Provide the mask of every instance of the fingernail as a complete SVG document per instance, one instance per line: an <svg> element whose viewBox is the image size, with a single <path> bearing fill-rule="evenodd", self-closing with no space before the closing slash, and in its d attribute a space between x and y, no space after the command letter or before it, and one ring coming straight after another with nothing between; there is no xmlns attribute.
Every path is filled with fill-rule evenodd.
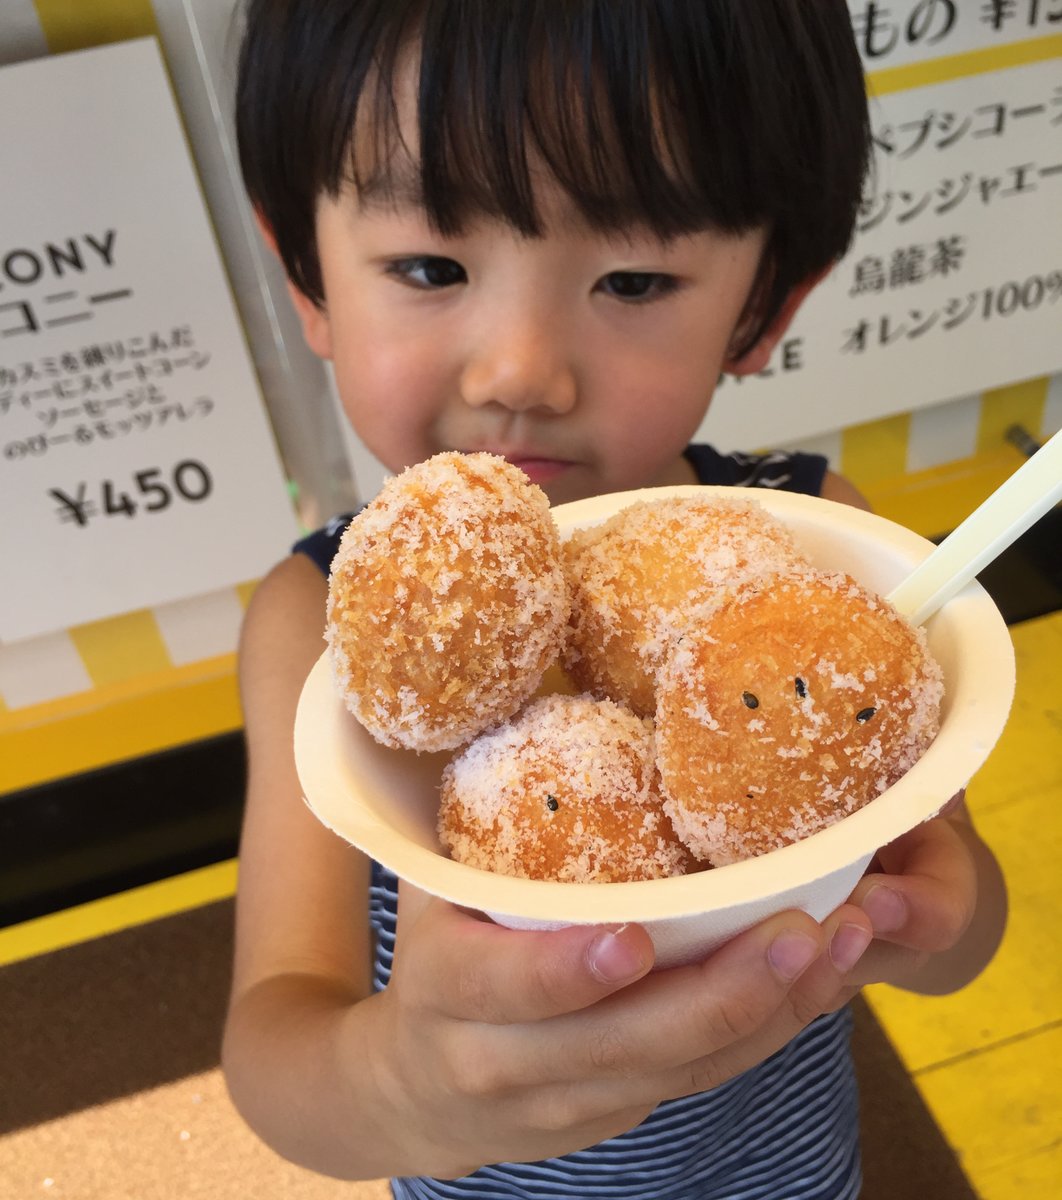
<svg viewBox="0 0 1062 1200"><path fill-rule="evenodd" d="M589 944L587 951L587 960L593 974L601 981L610 984L623 983L640 975L644 966L642 954L620 936L628 926L624 925L614 931L604 930Z"/></svg>
<svg viewBox="0 0 1062 1200"><path fill-rule="evenodd" d="M852 969L863 955L871 940L871 934L860 926L849 924L842 924L835 932L830 942L829 949L830 958L839 972L846 973Z"/></svg>
<svg viewBox="0 0 1062 1200"><path fill-rule="evenodd" d="M891 888L878 884L871 888L863 900L861 906L873 925L875 934L884 934L897 931L905 923L907 912L906 903L902 895Z"/></svg>
<svg viewBox="0 0 1062 1200"><path fill-rule="evenodd" d="M784 931L775 938L768 948L768 959L775 971L786 981L793 981L812 963L819 953L819 947L815 940L803 933L796 931Z"/></svg>

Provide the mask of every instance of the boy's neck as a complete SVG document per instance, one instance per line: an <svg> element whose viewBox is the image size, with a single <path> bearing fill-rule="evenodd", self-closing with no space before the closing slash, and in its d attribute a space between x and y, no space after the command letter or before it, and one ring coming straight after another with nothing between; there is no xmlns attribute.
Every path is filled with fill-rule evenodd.
<svg viewBox="0 0 1062 1200"><path fill-rule="evenodd" d="M689 459L683 454L662 470L647 486L662 487L697 484L699 480L695 470Z"/></svg>

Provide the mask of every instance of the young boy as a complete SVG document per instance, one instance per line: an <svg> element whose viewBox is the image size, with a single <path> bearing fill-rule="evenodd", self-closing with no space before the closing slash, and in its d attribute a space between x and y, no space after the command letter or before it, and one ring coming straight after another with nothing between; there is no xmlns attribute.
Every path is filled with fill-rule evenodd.
<svg viewBox="0 0 1062 1200"><path fill-rule="evenodd" d="M332 361L344 409L359 437L393 472L442 450L493 451L516 463L557 502L628 488L697 482L782 486L861 504L858 493L813 456L730 457L689 445L721 373L761 370L806 293L848 246L867 160L868 132L862 76L844 0L250 0L240 76L237 119L244 176L266 238L282 257L309 346ZM392 1177L395 1196L856 1197L859 1187L856 1105L845 1002L869 980L930 992L959 988L988 962L1001 934L1005 899L998 870L957 797L951 811L885 848L848 903L820 925L798 911L782 914L741 935L700 965L652 973L652 944L639 926L514 933L406 887L320 826L302 803L290 738L299 689L322 648L327 569L343 520L307 539L259 587L246 621L240 664L251 774L241 860L235 981L223 1057L232 1095L248 1121L283 1156L341 1178Z"/></svg>

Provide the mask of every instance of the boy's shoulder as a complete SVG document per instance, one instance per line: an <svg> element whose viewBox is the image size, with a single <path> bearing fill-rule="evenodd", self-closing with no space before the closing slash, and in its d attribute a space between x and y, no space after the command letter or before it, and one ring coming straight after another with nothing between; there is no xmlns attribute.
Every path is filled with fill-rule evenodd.
<svg viewBox="0 0 1062 1200"><path fill-rule="evenodd" d="M327 594L327 578L317 571L301 555L290 555L278 563L259 581L250 600L241 628L239 655L243 668L261 656L268 662L274 662L300 641L299 631L306 631L306 641L319 655L323 636Z"/></svg>
<svg viewBox="0 0 1062 1200"><path fill-rule="evenodd" d="M300 538L292 547L292 556L303 556L313 562L325 577L329 575L332 562L338 549L342 535L357 510L336 515L324 526Z"/></svg>
<svg viewBox="0 0 1062 1200"><path fill-rule="evenodd" d="M753 453L738 451L722 453L709 444L695 443L686 448L686 456L702 484L738 487L761 487L819 495L828 472L828 461L824 456L805 452L776 450Z"/></svg>

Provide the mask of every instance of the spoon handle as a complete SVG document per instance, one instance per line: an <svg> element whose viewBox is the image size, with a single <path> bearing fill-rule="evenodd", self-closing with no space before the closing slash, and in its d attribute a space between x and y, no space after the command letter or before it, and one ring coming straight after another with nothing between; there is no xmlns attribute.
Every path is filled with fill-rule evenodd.
<svg viewBox="0 0 1062 1200"><path fill-rule="evenodd" d="M1062 498L1062 431L1058 431L950 534L886 598L914 624L922 624L1056 503Z"/></svg>

